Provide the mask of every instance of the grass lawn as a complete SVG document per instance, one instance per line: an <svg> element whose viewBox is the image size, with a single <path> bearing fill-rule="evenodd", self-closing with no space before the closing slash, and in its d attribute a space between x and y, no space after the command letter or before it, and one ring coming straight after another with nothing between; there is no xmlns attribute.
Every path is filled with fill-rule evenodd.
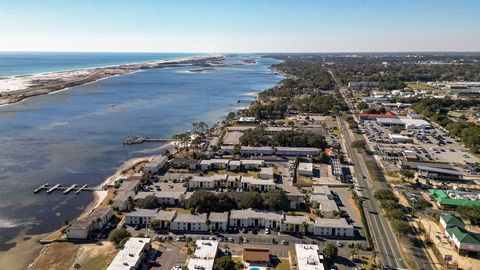
<svg viewBox="0 0 480 270"><path fill-rule="evenodd" d="M58 230L50 234L41 240L55 240L60 239L65 237L64 233L60 230Z"/></svg>
<svg viewBox="0 0 480 270"><path fill-rule="evenodd" d="M278 264L276 265L274 269L279 270L290 270L290 264L288 259L280 259Z"/></svg>
<svg viewBox="0 0 480 270"><path fill-rule="evenodd" d="M311 187L314 183L314 182L311 177L309 177L297 175L297 182L294 184L298 187Z"/></svg>
<svg viewBox="0 0 480 270"><path fill-rule="evenodd" d="M424 84L420 83L407 83L407 87L414 90L435 90L435 88L429 85Z"/></svg>

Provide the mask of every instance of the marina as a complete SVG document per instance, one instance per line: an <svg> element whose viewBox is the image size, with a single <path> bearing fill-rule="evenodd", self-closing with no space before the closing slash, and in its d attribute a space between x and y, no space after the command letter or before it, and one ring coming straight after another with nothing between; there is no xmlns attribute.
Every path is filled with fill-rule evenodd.
<svg viewBox="0 0 480 270"><path fill-rule="evenodd" d="M52 186L51 186L47 183L46 183L33 190L33 193L39 193L44 190L45 190L47 194L53 193L54 191L59 190L63 190L63 194L67 194L71 192L71 191L75 191L76 194L78 194L82 191L95 191L102 190L102 187L90 187L86 184L80 187L76 184L73 184L67 187L68 186L62 186L62 184L56 184Z"/></svg>

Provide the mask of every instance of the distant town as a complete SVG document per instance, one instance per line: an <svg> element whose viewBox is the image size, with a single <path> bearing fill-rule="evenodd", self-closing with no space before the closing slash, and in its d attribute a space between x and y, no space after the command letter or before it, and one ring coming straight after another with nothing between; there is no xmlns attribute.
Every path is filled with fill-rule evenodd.
<svg viewBox="0 0 480 270"><path fill-rule="evenodd" d="M228 114L222 122L209 126L203 122L193 123L190 131L173 136L168 150L163 154L138 160L99 186L104 195L95 207L80 218L66 222L62 228L40 241L52 247L46 254L51 258L63 253L55 245L70 243L98 250L97 269L120 270L142 269L197 270L249 269L253 270L278 269L316 270L327 269L480 269L480 166L479 162L480 140L480 56L453 54L277 54L263 56L283 60L271 68L286 77L276 85L245 101L249 106ZM37 270L49 265L44 253L31 266ZM74 269L84 269L81 262L75 262Z"/></svg>

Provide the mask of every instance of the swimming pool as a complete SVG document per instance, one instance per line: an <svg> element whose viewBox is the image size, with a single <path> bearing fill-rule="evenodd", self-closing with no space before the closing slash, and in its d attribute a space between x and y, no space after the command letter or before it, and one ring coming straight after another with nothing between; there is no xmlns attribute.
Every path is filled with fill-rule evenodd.
<svg viewBox="0 0 480 270"><path fill-rule="evenodd" d="M260 268L256 267L253 267L249 268L249 270L262 270Z"/></svg>

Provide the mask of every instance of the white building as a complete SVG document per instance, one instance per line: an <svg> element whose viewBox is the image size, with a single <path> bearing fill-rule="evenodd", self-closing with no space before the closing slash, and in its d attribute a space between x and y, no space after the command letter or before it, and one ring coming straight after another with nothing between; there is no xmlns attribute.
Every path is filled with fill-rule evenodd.
<svg viewBox="0 0 480 270"><path fill-rule="evenodd" d="M241 156L254 156L273 155L275 150L271 147L258 147L242 146L239 151ZM221 149L222 150L224 154L233 154L234 152L234 146L222 146Z"/></svg>
<svg viewBox="0 0 480 270"><path fill-rule="evenodd" d="M206 176L194 176L190 179L188 184L190 188L199 189L214 189L220 186L221 183L227 181L228 176L227 174L223 174L219 175L215 174L216 175Z"/></svg>
<svg viewBox="0 0 480 270"><path fill-rule="evenodd" d="M188 262L188 270L212 270L216 256L218 248L218 241L206 240L196 240L196 248L194 253L191 257Z"/></svg>
<svg viewBox="0 0 480 270"><path fill-rule="evenodd" d="M209 228L207 224L207 214L178 214L172 222L170 228L173 231L194 231L205 232L209 230Z"/></svg>
<svg viewBox="0 0 480 270"><path fill-rule="evenodd" d="M228 168L229 160L230 159L212 159L208 160L201 160L200 162L200 166L201 170L221 170L226 169Z"/></svg>
<svg viewBox="0 0 480 270"><path fill-rule="evenodd" d="M209 227L210 225L210 230L215 231L227 231L228 227L229 212L210 212L208 219L210 222Z"/></svg>
<svg viewBox="0 0 480 270"><path fill-rule="evenodd" d="M267 228L274 229L279 229L281 224L282 219L282 215L274 212L250 209L246 209L242 210L232 210L230 213L229 225L232 227L242 227L240 228L249 227Z"/></svg>
<svg viewBox="0 0 480 270"><path fill-rule="evenodd" d="M111 219L112 215L112 207L106 208L96 208L86 216L80 219L75 220L68 225L66 229L66 234L67 238L72 239L87 239L92 231L97 231L103 228L107 222Z"/></svg>
<svg viewBox="0 0 480 270"><path fill-rule="evenodd" d="M403 122L406 129L427 129L431 128L431 124L426 121L422 119L401 118L400 118L401 121Z"/></svg>
<svg viewBox="0 0 480 270"><path fill-rule="evenodd" d="M299 244L295 244L295 249L297 264L297 270L324 270L325 268L323 262L323 256L320 251L318 245Z"/></svg>
<svg viewBox="0 0 480 270"><path fill-rule="evenodd" d="M321 216L325 218L333 218L337 217L339 213L339 209L335 201L329 199L325 200L323 199L319 199L321 200L316 200L315 203L316 203Z"/></svg>
<svg viewBox="0 0 480 270"><path fill-rule="evenodd" d="M229 162L228 169L228 170L233 171L239 171L241 168L241 161L239 160L232 160Z"/></svg>
<svg viewBox="0 0 480 270"><path fill-rule="evenodd" d="M288 215L284 215L283 218L281 226L281 231L284 232L289 232L294 233L303 232L302 230L306 229L305 233L312 233L313 231L313 223L308 216L302 216L304 215L296 216ZM306 225L306 228L302 228L302 227Z"/></svg>
<svg viewBox="0 0 480 270"><path fill-rule="evenodd" d="M314 225L314 235L321 236L345 237L354 237L354 229L353 225L348 224L348 223L344 218L338 219L316 218Z"/></svg>
<svg viewBox="0 0 480 270"><path fill-rule="evenodd" d="M260 167L264 166L265 163L264 160L261 160L247 159L245 160L241 160L242 167L246 170L259 170L260 168Z"/></svg>
<svg viewBox="0 0 480 270"><path fill-rule="evenodd" d="M158 202L160 205L169 206L174 206L179 205L182 200L183 200L185 196L185 192L181 191L165 191L161 190L163 191L143 192L138 192L135 197L135 199L143 199L149 196L153 196L157 198Z"/></svg>
<svg viewBox="0 0 480 270"><path fill-rule="evenodd" d="M150 238L140 238L132 237L128 239L128 240L110 264L107 270L134 270L138 268L140 264L142 252L150 249Z"/></svg>
<svg viewBox="0 0 480 270"><path fill-rule="evenodd" d="M245 189L243 190L248 190L252 188L259 190L261 192L267 192L273 190L276 186L273 179L265 180L261 179L257 179L253 177L249 176L241 176L240 182L241 188Z"/></svg>
<svg viewBox="0 0 480 270"><path fill-rule="evenodd" d="M411 141L413 140L409 137L404 135L396 134L389 133L389 138L391 142L396 143L402 143Z"/></svg>
<svg viewBox="0 0 480 270"><path fill-rule="evenodd" d="M276 147L276 155L281 156L314 156L320 153L320 149L319 148L299 147Z"/></svg>
<svg viewBox="0 0 480 270"><path fill-rule="evenodd" d="M328 199L333 199L333 195L331 191L328 186L324 185L320 185L318 186L313 186L313 190L311 194L314 195L323 195L327 196Z"/></svg>
<svg viewBox="0 0 480 270"><path fill-rule="evenodd" d="M262 167L260 173L260 178L266 180L275 178L274 177L274 172L273 167Z"/></svg>
<svg viewBox="0 0 480 270"><path fill-rule="evenodd" d="M131 197L132 199L136 196L135 195L139 182L139 181L134 180L136 181L124 181L120 187L118 188L117 193L113 199L112 200L112 206L114 209L118 209L120 211L126 210L128 206L128 198Z"/></svg>
<svg viewBox="0 0 480 270"><path fill-rule="evenodd" d="M313 176L313 163L308 163L300 162L298 166L298 167L297 171L299 175L308 176Z"/></svg>
<svg viewBox="0 0 480 270"><path fill-rule="evenodd" d="M153 157L149 162L145 164L143 169L144 173L156 174L154 173L156 173L163 168L168 161L168 159L166 156L162 156L158 155L158 156Z"/></svg>
<svg viewBox="0 0 480 270"><path fill-rule="evenodd" d="M135 209L137 210L125 214L125 224L130 225L141 225L146 227L151 221L155 220L159 222L158 229L169 229L171 223L176 216L176 211L165 211L161 210L159 211L151 209Z"/></svg>

